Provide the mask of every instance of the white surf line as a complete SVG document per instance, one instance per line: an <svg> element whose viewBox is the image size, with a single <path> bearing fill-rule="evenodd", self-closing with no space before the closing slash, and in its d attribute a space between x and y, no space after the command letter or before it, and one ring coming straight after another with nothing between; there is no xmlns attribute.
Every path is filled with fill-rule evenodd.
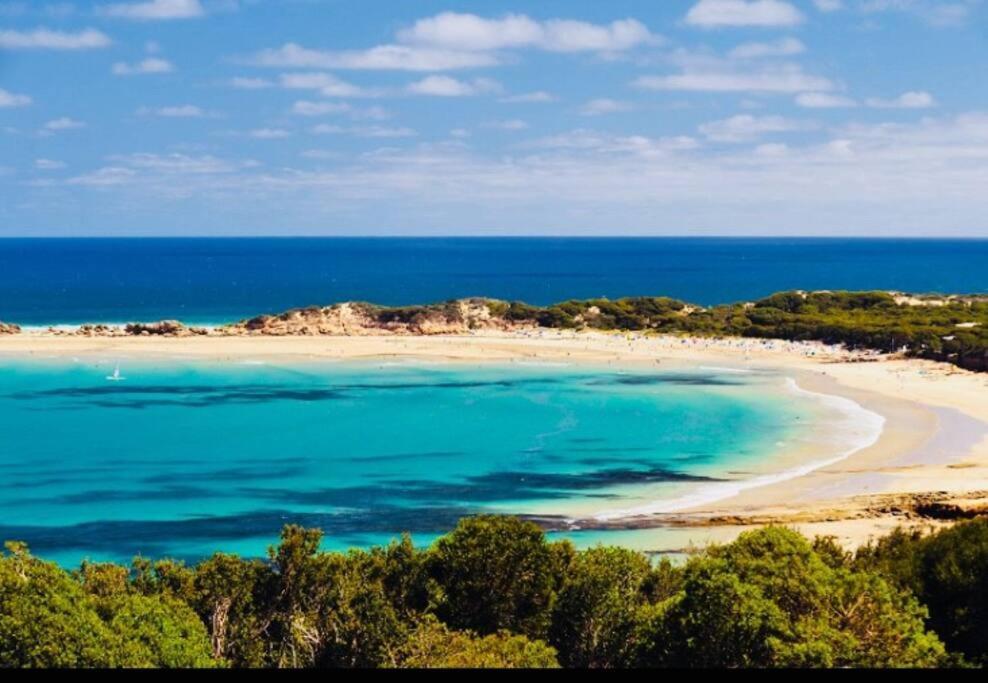
<svg viewBox="0 0 988 683"><path fill-rule="evenodd" d="M828 459L816 461L775 473L757 476L748 480L733 482L720 482L704 485L698 490L690 494L633 508L599 513L591 518L601 521L611 521L629 517L675 512L716 502L736 496L745 491L797 478L846 459L858 452L875 444L881 437L886 419L881 415L865 408L852 399L836 395L814 392L801 388L792 377L785 377L786 388L795 394L810 397L843 414L850 428L842 431L846 441L838 455Z"/></svg>

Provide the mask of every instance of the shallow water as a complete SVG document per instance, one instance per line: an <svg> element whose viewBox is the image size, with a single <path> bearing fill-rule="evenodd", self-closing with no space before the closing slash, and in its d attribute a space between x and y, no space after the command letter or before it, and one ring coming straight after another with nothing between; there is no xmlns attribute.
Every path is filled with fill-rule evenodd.
<svg viewBox="0 0 988 683"><path fill-rule="evenodd" d="M136 554L194 559L217 550L260 556L289 521L324 528L327 549L382 543L406 530L423 542L450 529L460 516L485 510L566 515L615 509L649 500L680 496L717 482L744 480L782 467L781 445L803 438L823 409L809 400L794 400L782 377L768 373L740 374L717 368L657 372L558 366L322 363L305 365L149 361L121 363L122 382L107 381L116 359L0 363L0 538L26 540L37 554L73 565L83 558L125 560ZM577 542L608 541L607 532L574 533Z"/></svg>

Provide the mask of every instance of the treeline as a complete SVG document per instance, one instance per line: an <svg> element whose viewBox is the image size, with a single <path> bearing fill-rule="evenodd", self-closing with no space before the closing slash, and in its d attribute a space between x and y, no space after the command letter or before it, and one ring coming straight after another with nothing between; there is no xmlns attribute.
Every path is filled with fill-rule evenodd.
<svg viewBox="0 0 988 683"><path fill-rule="evenodd" d="M723 305L705 309L667 298L655 297L569 301L543 308L520 303L489 302L491 313L512 321L533 323L547 328L646 331L714 336L736 336L843 344L850 348L897 352L904 349L909 355L950 362L967 369L988 371L988 298L958 298L926 301L923 305L901 304L888 292L785 292L751 303Z"/></svg>
<svg viewBox="0 0 988 683"><path fill-rule="evenodd" d="M426 549L415 548L407 537L386 547L340 553L320 553L321 532L288 525L266 561L219 554L190 567L174 561L135 560L131 566L85 563L73 573L31 556L23 545L9 542L0 562L0 665L7 667L596 667L921 667L985 665L988 655L988 519L966 522L928 537L898 532L851 555L827 538L810 541L788 528L769 528L743 534L733 543L709 548L680 565L650 561L638 552L605 546L577 552L569 542L550 542L536 525L513 518L484 516L464 519L455 530Z"/></svg>
<svg viewBox="0 0 988 683"><path fill-rule="evenodd" d="M907 355L949 362L968 369L988 372L988 297L945 297L899 303L891 293L879 292L784 292L750 303L730 304L704 308L666 297L572 300L544 307L493 300L472 300L484 303L494 319L558 329L582 329L638 331L705 336L735 336L842 344L853 349L870 349L890 353L904 351ZM458 321L462 313L456 301L433 305L395 308L362 305L369 316L381 324L432 319Z"/></svg>

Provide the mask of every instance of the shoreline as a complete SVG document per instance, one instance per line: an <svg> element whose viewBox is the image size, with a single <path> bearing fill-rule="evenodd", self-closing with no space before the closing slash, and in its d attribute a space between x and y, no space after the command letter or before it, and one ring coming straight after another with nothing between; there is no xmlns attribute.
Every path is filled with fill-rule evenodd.
<svg viewBox="0 0 988 683"><path fill-rule="evenodd" d="M853 400L837 395L806 390L799 386L793 377L783 377L786 388L796 395L807 396L844 414L844 423L859 419L870 423L861 441L855 442L848 448L823 460L812 460L775 472L758 474L751 478L738 481L725 481L705 485L698 491L676 498L656 502L633 508L614 510L593 515L593 519L603 523L656 516L700 510L707 506L719 504L739 496L748 491L787 482L840 462L877 443L884 433L886 419L881 415L865 408Z"/></svg>
<svg viewBox="0 0 988 683"><path fill-rule="evenodd" d="M719 371L776 370L792 378L798 391L847 400L885 421L877 438L842 455L774 475L763 475L764 483L732 482L728 485L743 488L735 494L672 509L634 508L571 521L579 529L695 529L701 537L728 540L748 527L772 523L790 524L809 534L835 535L846 545L857 546L901 523L910 526L935 523L934 519L916 512L922 501L934 498L941 511L953 506L970 511L988 503L988 378L947 364L851 352L821 344L733 338L715 339L620 333L533 330L452 335L400 335L345 337L70 337L31 331L0 338L0 360L58 360L91 356L108 361L170 359L234 362L386 361L553 364L666 367L706 367ZM943 435L945 410L958 416L949 427L964 434Z"/></svg>

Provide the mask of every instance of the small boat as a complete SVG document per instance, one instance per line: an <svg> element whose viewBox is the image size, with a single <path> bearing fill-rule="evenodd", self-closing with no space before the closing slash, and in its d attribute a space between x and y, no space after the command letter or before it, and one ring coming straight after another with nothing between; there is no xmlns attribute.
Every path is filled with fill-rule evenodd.
<svg viewBox="0 0 988 683"><path fill-rule="evenodd" d="M124 381L126 378L120 375L120 369L119 364L117 364L112 375L107 376L106 380L115 382Z"/></svg>

